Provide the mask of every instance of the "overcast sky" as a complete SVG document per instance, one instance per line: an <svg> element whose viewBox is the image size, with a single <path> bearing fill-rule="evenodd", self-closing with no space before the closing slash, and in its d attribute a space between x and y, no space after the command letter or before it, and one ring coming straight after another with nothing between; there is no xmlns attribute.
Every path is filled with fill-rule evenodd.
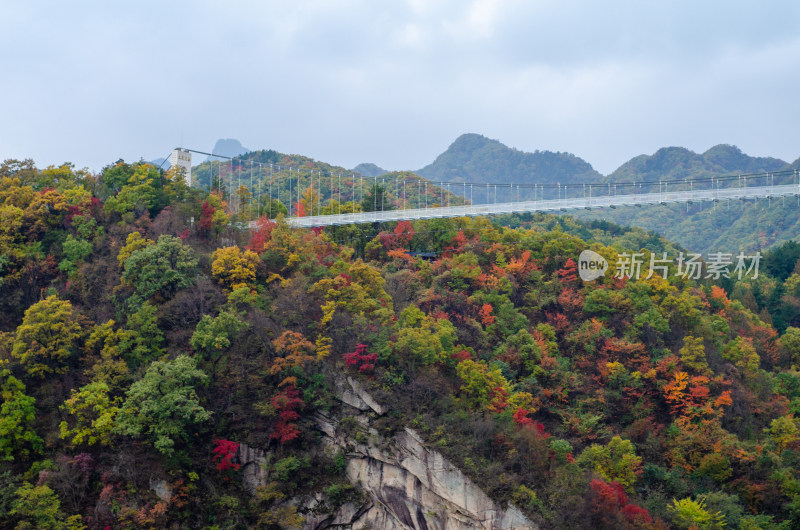
<svg viewBox="0 0 800 530"><path fill-rule="evenodd" d="M351 168L364 161L389 169L418 169L429 163L462 133L474 131L524 151L544 150L572 152L606 174L637 154L650 154L664 146L681 146L700 152L720 143L735 144L748 154L794 160L800 155L800 1L757 1L427 0L325 0L193 2L25 1L0 0L0 158L33 158L40 167L66 161L95 170L120 158L131 161L166 156L175 145L208 151L218 138L236 138L251 149L272 148Z"/></svg>

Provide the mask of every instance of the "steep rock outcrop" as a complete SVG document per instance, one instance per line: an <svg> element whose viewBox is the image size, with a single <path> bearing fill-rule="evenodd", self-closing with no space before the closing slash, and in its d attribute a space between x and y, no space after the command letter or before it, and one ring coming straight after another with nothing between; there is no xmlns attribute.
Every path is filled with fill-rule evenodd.
<svg viewBox="0 0 800 530"><path fill-rule="evenodd" d="M268 463L268 453L260 449L248 446L247 444L240 443L234 459L234 463L240 464L241 478L244 487L251 495L255 494L256 488L267 484L269 476Z"/></svg>
<svg viewBox="0 0 800 530"><path fill-rule="evenodd" d="M344 403L362 412L366 412L371 411L378 415L384 414L385 410L356 380L349 376L345 376L336 379L335 383L336 397Z"/></svg>
<svg viewBox="0 0 800 530"><path fill-rule="evenodd" d="M313 420L324 436L323 441L330 453L341 452L346 456L346 472L350 481L362 489L367 499L362 505L346 503L333 514L313 515L313 506L305 526L309 530L320 530L333 527L359 529L367 528L437 530L465 530L472 529L511 530L537 528L515 506L504 508L496 503L439 452L427 448L418 434L407 428L390 437L380 435L371 423L385 411L353 378L346 376L336 382L336 396L343 404L340 410L330 414L315 413ZM341 419L349 414L355 419L356 430L343 428Z"/></svg>

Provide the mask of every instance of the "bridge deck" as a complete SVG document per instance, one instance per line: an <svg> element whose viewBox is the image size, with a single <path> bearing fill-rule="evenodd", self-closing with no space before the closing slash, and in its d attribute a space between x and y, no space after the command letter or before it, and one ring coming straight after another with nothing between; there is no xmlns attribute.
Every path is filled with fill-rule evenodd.
<svg viewBox="0 0 800 530"><path fill-rule="evenodd" d="M800 195L800 186L796 184L782 185L724 188L705 190L598 196L594 197L553 199L489 204L411 209L297 217L285 218L289 224L300 227L309 227L425 219L448 218L466 216L484 216L530 212L556 212L582 209L605 208L659 204L781 197Z"/></svg>

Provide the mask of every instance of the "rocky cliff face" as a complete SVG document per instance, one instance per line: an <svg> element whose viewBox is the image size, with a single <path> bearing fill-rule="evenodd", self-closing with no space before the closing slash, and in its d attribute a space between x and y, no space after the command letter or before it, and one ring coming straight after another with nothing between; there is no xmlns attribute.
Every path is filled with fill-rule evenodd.
<svg viewBox="0 0 800 530"><path fill-rule="evenodd" d="M515 506L504 508L493 501L464 474L439 453L426 447L419 435L407 428L391 436L380 434L373 426L374 421L386 412L353 377L343 376L335 381L335 394L341 405L328 414L316 413L312 420L323 435L324 450L330 454L343 453L346 459L346 473L351 483L361 489L363 501L346 503L331 514L321 494L311 498L294 499L306 519L304 530L344 529L427 530L516 530L537 528ZM242 481L248 491L254 492L255 488L268 482L268 456L264 451L241 444L236 459L242 466Z"/></svg>
<svg viewBox="0 0 800 530"><path fill-rule="evenodd" d="M324 441L329 451L345 453L347 462L346 473L351 482L362 489L367 499L362 505L345 504L334 515L307 516L306 530L318 530L334 527L358 529L379 528L389 529L452 530L483 529L528 529L536 527L515 507L504 508L493 501L467 477L439 453L427 448L420 437L411 429L405 429L391 437L381 435L372 425L373 421L385 411L353 378L345 377L337 382L337 396L343 404L338 416L318 414L313 419L325 436ZM340 416L349 414L356 420L357 428L344 430Z"/></svg>

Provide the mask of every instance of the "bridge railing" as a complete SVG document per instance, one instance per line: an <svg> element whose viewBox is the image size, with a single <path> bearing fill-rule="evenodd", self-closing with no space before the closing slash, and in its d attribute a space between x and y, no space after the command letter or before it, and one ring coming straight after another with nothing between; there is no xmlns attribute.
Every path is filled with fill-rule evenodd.
<svg viewBox="0 0 800 530"><path fill-rule="evenodd" d="M575 198L567 198L458 206L446 206L397 210L309 216L301 217L290 217L286 219L289 224L300 227L307 227L386 222L406 220L446 218L469 216L485 216L529 212L553 212L600 208L614 208L618 206L636 206L658 204L696 202L793 196L800 195L800 185L796 184L724 188L715 188L704 190L689 190L595 196Z"/></svg>

